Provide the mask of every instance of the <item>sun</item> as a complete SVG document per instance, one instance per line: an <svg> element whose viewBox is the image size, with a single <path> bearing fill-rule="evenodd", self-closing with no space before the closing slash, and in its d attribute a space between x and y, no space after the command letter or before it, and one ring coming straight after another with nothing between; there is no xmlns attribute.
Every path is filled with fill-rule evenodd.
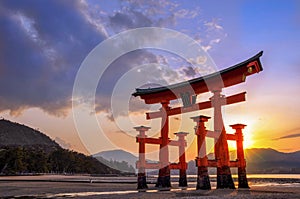
<svg viewBox="0 0 300 199"><path fill-rule="evenodd" d="M245 129L243 133L244 138L243 143L244 149L245 149L253 148L255 142L254 142L253 138L253 134L251 134L251 131L247 129Z"/></svg>
<svg viewBox="0 0 300 199"><path fill-rule="evenodd" d="M253 147L255 142L254 141L250 132L248 133L249 132L245 129L243 132L243 138L244 136L243 145L244 149L254 148ZM236 150L236 141L228 141L228 144L229 150Z"/></svg>
<svg viewBox="0 0 300 199"><path fill-rule="evenodd" d="M245 124L247 124L247 126L242 130L243 134L243 145L244 149L246 149L253 148L255 144L254 135L254 129L253 131L255 124L255 119L249 118L246 121L245 119ZM234 141L228 141L228 145L230 150L236 150L236 142ZM235 133L230 130L230 131L226 133ZM237 123L232 121L229 123Z"/></svg>

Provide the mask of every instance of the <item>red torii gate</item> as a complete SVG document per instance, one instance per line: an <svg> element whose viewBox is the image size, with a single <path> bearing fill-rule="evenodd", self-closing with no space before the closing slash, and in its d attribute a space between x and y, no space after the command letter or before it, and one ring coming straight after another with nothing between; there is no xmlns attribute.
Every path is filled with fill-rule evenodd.
<svg viewBox="0 0 300 199"><path fill-rule="evenodd" d="M243 139L241 128L242 129L246 126L241 124L231 125L232 128L236 130L236 134L226 134L221 111L221 106L245 101L245 96L246 92L227 97L221 94L223 88L229 87L246 81L246 77L259 72L263 70L261 63L259 58L263 55L262 51L249 59L236 65L212 74L197 78L184 82L162 87L142 89L137 88L133 96L138 96L145 101L146 104L151 104L160 103L162 106L160 110L155 112L146 113L146 119L162 118L161 125L161 138L148 138L148 140L143 139L142 143L160 144L159 163L154 167L137 164L137 168L139 169L139 176L143 176L140 172L144 172L146 168L156 168L159 164L159 175L157 181L156 187L170 187L170 169L173 166L169 164L169 156L168 145L171 143L168 136L169 132L169 116L210 108L214 108L214 131L209 131L205 130L204 123L210 118L205 116L191 117L197 123L196 132L198 140L198 156L196 159L196 164L198 168L198 172L197 189L210 189L209 179L207 172L207 166L217 167L217 188L235 188L232 178L230 168L234 166L238 167L239 177L239 187L248 187L245 168L246 164L244 158L243 147L242 143ZM205 142L205 136L215 137L215 160L211 161L206 158L199 155L201 147ZM237 140L237 148L238 158L237 162L230 161L227 140ZM196 95L211 91L213 94L209 101L196 103ZM183 107L177 107L173 108L169 107L169 101L181 98L183 103ZM138 178L138 187L146 188L147 185L139 183L142 182L146 183L146 180L142 180ZM136 127L138 131L147 131L142 127ZM137 138L138 143L142 141ZM185 168L177 167L182 170Z"/></svg>

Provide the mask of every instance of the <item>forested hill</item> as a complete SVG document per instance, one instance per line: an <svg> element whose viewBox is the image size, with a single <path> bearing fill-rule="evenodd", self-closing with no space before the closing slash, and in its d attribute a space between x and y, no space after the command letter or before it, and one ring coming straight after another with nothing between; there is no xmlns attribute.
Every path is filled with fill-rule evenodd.
<svg viewBox="0 0 300 199"><path fill-rule="evenodd" d="M54 150L60 148L60 147L55 141L51 140L48 136L44 134L39 131L24 125L13 122L4 119L0 119L0 147L9 146L39 146L48 150Z"/></svg>
<svg viewBox="0 0 300 199"><path fill-rule="evenodd" d="M0 122L0 175L10 175L32 173L68 173L72 174L77 173L102 174L117 174L121 173L115 169L113 169L100 162L95 158L79 153L61 148L57 143L44 134L27 126L1 119Z"/></svg>

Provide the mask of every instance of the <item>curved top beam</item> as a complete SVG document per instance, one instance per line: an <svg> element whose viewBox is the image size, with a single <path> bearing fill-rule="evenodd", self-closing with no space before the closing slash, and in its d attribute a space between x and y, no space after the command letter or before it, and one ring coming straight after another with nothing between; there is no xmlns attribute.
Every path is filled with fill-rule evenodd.
<svg viewBox="0 0 300 199"><path fill-rule="evenodd" d="M262 51L245 61L230 67L217 72L211 74L186 81L174 84L167 86L158 87L154 88L145 88L147 89L136 88L136 92L131 95L135 96L139 96L144 99L146 104L151 104L165 102L176 99L180 98L180 94L191 91L190 94L199 94L204 93L210 91L217 90L234 85L244 82L246 79L246 77L259 72L263 70L260 60L260 58L264 52Z"/></svg>

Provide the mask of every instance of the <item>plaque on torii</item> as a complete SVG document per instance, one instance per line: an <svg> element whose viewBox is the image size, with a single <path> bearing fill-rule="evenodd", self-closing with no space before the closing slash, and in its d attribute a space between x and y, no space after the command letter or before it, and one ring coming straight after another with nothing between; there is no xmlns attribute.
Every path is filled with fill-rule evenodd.
<svg viewBox="0 0 300 199"><path fill-rule="evenodd" d="M247 77L263 70L260 58L263 53L262 51L245 61L215 73L172 85L159 87L142 89L138 88L132 95L137 96L144 100L146 104L153 104L160 103L162 106L160 110L155 112L146 113L146 119L150 119L161 118L161 138L148 138L149 143L160 145L159 160L160 169L156 185L158 187L170 187L170 168L173 168L169 163L169 155L168 146L170 143L169 136L169 116L181 114L210 108L214 108L214 131L205 130L203 127L204 123L210 118L203 116L193 117L192 119L197 122L196 129L196 134L198 138L198 156L196 159L198 170L198 177L201 181L197 183L197 188L204 189L210 189L210 184L204 184L208 181L202 176L203 172L200 168L212 166L217 167L217 188L235 188L232 178L230 168L232 166L237 166L239 169L239 187L248 187L245 168L246 164L244 158L242 142L242 134L241 130L246 125L238 124L230 126L236 130L236 134L226 134L223 121L221 109L222 106L245 101L246 92L244 92L227 97L221 94L222 89L245 82ZM216 141L214 150L215 152L215 161L205 161L205 159L199 157L199 152L205 136L214 137ZM238 154L239 162L234 162L230 161L227 140L237 140ZM196 95L212 91L213 95L208 101L196 103ZM169 105L170 100L181 99L184 106L171 108ZM144 139L143 143L148 143Z"/></svg>

